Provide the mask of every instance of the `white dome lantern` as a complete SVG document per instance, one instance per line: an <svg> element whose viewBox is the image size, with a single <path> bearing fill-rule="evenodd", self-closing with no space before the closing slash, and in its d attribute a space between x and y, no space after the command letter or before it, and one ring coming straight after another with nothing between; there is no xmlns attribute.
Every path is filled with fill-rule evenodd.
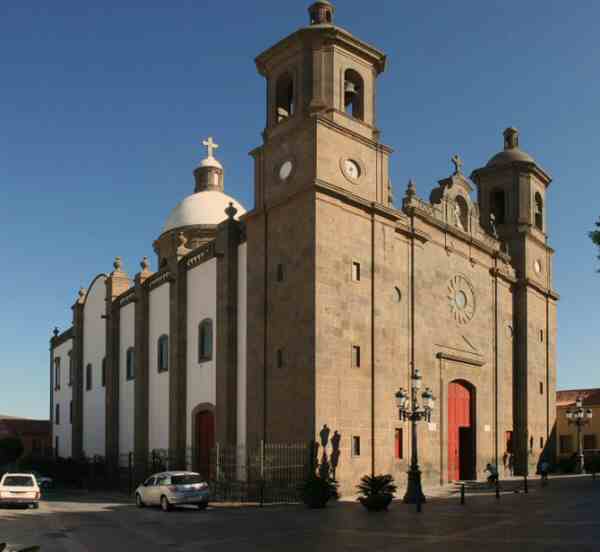
<svg viewBox="0 0 600 552"><path fill-rule="evenodd" d="M208 149L208 155L194 171L195 185L195 192L181 201L170 213L162 229L160 236L154 243L154 249L158 256L159 267L164 266L168 259L174 256L178 257L186 250L192 250L215 239L218 225L228 219L234 209L235 213L233 219L238 220L247 210L235 199L224 193L224 171L222 166L213 154L218 145L210 137L202 143Z"/></svg>

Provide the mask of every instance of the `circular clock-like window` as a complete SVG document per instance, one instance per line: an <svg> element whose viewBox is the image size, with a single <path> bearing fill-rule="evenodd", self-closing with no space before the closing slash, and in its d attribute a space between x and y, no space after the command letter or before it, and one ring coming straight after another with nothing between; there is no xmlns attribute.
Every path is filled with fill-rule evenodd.
<svg viewBox="0 0 600 552"><path fill-rule="evenodd" d="M293 168L293 164L291 160L288 160L281 164L281 165L279 169L279 176L280 180L284 181L288 179L290 176L292 172Z"/></svg>
<svg viewBox="0 0 600 552"><path fill-rule="evenodd" d="M361 175L361 170L359 164L355 161L347 158L344 162L344 167L347 174L351 179L358 180Z"/></svg>

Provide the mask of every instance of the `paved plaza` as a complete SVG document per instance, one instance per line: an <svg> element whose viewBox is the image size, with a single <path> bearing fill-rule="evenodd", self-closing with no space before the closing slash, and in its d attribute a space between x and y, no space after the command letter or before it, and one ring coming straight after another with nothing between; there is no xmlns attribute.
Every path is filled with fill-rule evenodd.
<svg viewBox="0 0 600 552"><path fill-rule="evenodd" d="M94 495L55 495L40 505L40 510L0 509L0 541L23 544L41 544L43 552L72 552L193 551L197 552L252 551L315 551L321 552L367 550L371 551L456 550L493 552L502 550L521 551L596 551L600 549L600 526L597 507L600 499L600 481L587 476L558 478L542 489L538 481L531 482L528 494L514 492L521 484L515 481L506 482L500 499L484 488L475 489L462 507L458 495L439 496L428 501L421 514L401 503L394 503L388 513L370 515L357 504L342 501L321 511L310 511L298 505L264 507L212 507L205 511L186 509L166 514L156 509L138 509L128 501Z"/></svg>

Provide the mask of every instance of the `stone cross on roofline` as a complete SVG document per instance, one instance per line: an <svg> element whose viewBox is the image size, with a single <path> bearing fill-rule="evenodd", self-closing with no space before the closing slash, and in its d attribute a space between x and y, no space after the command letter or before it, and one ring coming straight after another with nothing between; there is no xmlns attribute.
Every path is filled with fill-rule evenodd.
<svg viewBox="0 0 600 552"><path fill-rule="evenodd" d="M203 144L207 149L209 159L213 157L214 150L218 149L219 145L214 142L212 137L208 137L208 139L203 141Z"/></svg>

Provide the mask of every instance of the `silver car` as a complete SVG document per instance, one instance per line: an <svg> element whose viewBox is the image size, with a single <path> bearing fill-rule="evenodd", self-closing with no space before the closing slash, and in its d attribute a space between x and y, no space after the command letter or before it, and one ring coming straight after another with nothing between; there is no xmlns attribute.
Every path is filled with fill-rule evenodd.
<svg viewBox="0 0 600 552"><path fill-rule="evenodd" d="M135 494L136 503L138 507L160 505L163 511L170 511L174 506L194 505L201 509L205 509L209 502L209 486L198 473L183 471L171 471L154 474L136 489Z"/></svg>

